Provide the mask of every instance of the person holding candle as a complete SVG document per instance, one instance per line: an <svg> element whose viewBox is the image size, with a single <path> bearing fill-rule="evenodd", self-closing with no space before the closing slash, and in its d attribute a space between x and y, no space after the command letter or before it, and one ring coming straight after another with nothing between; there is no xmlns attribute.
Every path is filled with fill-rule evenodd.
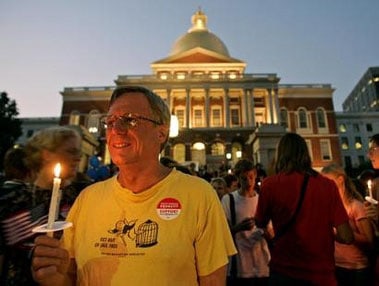
<svg viewBox="0 0 379 286"><path fill-rule="evenodd" d="M65 230L61 241L47 236L40 236L35 239L36 246L33 253L32 272L36 281L42 285L138 285L142 286L161 285L215 286L225 284L228 257L236 252L222 207L216 193L208 182L198 177L189 175L160 164L159 155L168 140L170 121L170 112L164 101L157 95L144 87L134 86L119 86L112 92L108 113L102 120L106 129L107 144L113 163L117 165L119 173L110 179L93 184L80 193L66 220L73 222L73 227Z"/></svg>
<svg viewBox="0 0 379 286"><path fill-rule="evenodd" d="M379 134L375 134L370 138L369 143L369 147L367 155L372 165L372 166L375 170L379 170ZM376 225L378 225L379 220L378 213L378 204L367 203L365 204L366 208L366 211L369 217L371 217ZM373 178L369 181L371 181L370 186L367 185L367 189L371 191L371 195L374 200L379 200L379 178Z"/></svg>
<svg viewBox="0 0 379 286"><path fill-rule="evenodd" d="M373 253L374 259L376 260L374 268L375 284L377 286L379 286L379 209L378 211L379 204L371 203L367 201L365 204L365 211L368 217L370 217L375 230L375 241L374 245L375 253ZM372 136L369 141L369 147L367 155L371 162L372 166L375 170L379 170L379 133ZM371 190L372 198L377 201L379 200L379 178L372 178L370 185ZM366 187L369 189L369 186Z"/></svg>
<svg viewBox="0 0 379 286"><path fill-rule="evenodd" d="M36 226L46 223L49 209L54 177L54 168L58 162L63 169L59 175L61 182L59 189L63 190L61 199L57 211L62 220L78 194L89 182L76 182L75 177L77 173L81 155L81 138L77 131L69 127L57 126L41 130L33 135L25 145L25 163L29 170L33 171L34 180L32 184L23 186L6 193L0 192L0 256L4 261L3 266L0 265L0 285L33 285L33 280L30 271L30 251L33 245L35 235L31 230Z"/></svg>
<svg viewBox="0 0 379 286"><path fill-rule="evenodd" d="M350 178L346 174L344 169L340 166L333 163L326 166L321 170L321 174L335 182L342 200L344 206L349 216L349 222L354 234L354 243L349 245L339 243L337 240L335 243L335 254L336 274L337 280L339 285L353 286L368 285L372 285L372 281L370 281L372 267L369 254L373 249L374 231L369 218L367 216L364 209L364 198L356 191L355 186Z"/></svg>

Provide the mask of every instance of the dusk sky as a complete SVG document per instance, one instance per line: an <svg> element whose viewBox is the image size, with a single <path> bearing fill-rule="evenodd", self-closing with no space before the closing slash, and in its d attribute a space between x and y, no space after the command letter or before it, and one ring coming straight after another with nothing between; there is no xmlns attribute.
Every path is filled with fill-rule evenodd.
<svg viewBox="0 0 379 286"><path fill-rule="evenodd" d="M151 75L150 63L167 57L175 41L191 27L191 17L199 7L208 17L208 28L224 42L231 56L247 63L246 73L276 73L281 79L280 84L331 84L334 89L334 106L337 111L342 111L342 103L369 66L379 66L379 0L268 0L264 1L250 0L186 0L66 0L62 1L36 0L0 0L0 91L5 91L11 99L16 100L21 117L60 117L62 105L61 91L66 87L103 86L113 86L118 75Z"/></svg>

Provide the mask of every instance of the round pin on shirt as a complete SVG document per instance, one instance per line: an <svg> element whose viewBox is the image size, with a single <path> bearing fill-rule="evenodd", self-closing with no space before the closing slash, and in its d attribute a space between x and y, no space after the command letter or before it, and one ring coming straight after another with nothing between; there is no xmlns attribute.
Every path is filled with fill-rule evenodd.
<svg viewBox="0 0 379 286"><path fill-rule="evenodd" d="M170 220L174 219L178 217L181 211L181 205L179 201L177 199L173 198L164 198L158 203L157 208L157 213L160 218L166 220Z"/></svg>

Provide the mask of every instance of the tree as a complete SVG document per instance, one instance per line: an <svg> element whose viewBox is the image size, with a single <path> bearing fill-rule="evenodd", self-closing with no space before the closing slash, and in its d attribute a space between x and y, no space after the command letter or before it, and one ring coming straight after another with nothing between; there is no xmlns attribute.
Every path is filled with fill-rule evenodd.
<svg viewBox="0 0 379 286"><path fill-rule="evenodd" d="M15 141L19 138L22 133L22 124L21 120L15 117L19 114L15 100L11 100L8 96L6 92L0 92L0 127L1 125L0 132L0 170L3 170L3 166L4 156L7 150L14 145Z"/></svg>

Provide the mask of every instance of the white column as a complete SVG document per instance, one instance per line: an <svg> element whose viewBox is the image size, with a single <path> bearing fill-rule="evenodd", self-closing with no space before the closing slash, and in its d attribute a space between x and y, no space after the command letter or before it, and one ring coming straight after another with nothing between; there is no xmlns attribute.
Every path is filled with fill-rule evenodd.
<svg viewBox="0 0 379 286"><path fill-rule="evenodd" d="M172 106L173 101L171 97L171 89L166 89L167 96L167 100L166 102L168 107L170 111L171 114L173 111L173 104Z"/></svg>
<svg viewBox="0 0 379 286"><path fill-rule="evenodd" d="M190 117L191 111L191 102L190 93L190 89L186 89L186 128L190 128L190 121L191 115Z"/></svg>
<svg viewBox="0 0 379 286"><path fill-rule="evenodd" d="M242 126L244 127L248 127L250 124L249 108L249 104L247 90L245 89L244 88L241 102L242 120Z"/></svg>
<svg viewBox="0 0 379 286"><path fill-rule="evenodd" d="M274 90L274 95L273 93L274 98L275 110L275 114L274 112L275 117L274 121L275 123L279 123L280 109L278 94L278 90L276 87Z"/></svg>
<svg viewBox="0 0 379 286"><path fill-rule="evenodd" d="M249 108L250 112L250 123L251 127L255 127L255 111L254 94L254 90L252 89L251 88L248 92L248 100L250 104Z"/></svg>
<svg viewBox="0 0 379 286"><path fill-rule="evenodd" d="M209 92L209 88L206 88L205 91L205 113L206 127L209 128L210 126L210 103Z"/></svg>
<svg viewBox="0 0 379 286"><path fill-rule="evenodd" d="M229 90L226 88L224 88L224 126L227 128L231 127L230 126L230 116L229 99Z"/></svg>
<svg viewBox="0 0 379 286"><path fill-rule="evenodd" d="M274 123L274 117L273 104L272 95L271 93L272 89L270 88L271 89L267 89L268 93L268 99L269 115L269 122L267 122L271 124Z"/></svg>

